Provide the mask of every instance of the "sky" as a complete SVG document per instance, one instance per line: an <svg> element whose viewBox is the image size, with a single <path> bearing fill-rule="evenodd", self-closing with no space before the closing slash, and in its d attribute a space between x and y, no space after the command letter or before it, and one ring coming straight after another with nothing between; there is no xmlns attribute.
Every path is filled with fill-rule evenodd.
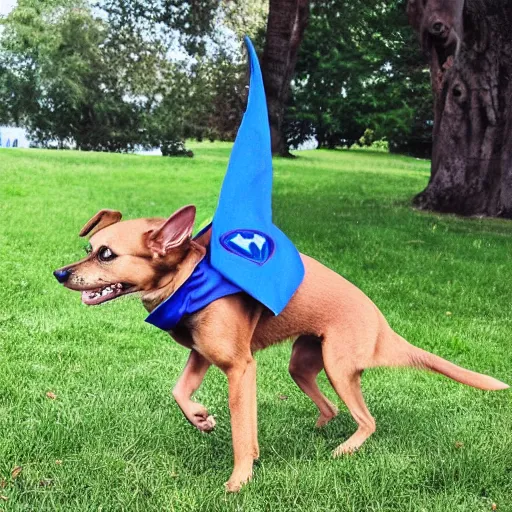
<svg viewBox="0 0 512 512"><path fill-rule="evenodd" d="M9 13L12 9L16 3L17 0L0 0L0 15L5 15Z"/></svg>

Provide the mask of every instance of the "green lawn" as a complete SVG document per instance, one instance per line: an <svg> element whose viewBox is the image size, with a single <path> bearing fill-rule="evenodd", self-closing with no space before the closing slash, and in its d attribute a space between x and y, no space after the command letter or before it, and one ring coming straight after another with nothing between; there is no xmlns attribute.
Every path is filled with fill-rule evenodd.
<svg viewBox="0 0 512 512"><path fill-rule="evenodd" d="M362 382L367 402L377 422L377 432L356 455L332 461L329 453L356 428L343 406L339 417L323 430L315 430L316 409L296 387L286 371L291 347L287 343L257 354L260 458L253 482L237 495L226 495L222 486L231 473L232 459L226 380L219 370L211 369L197 397L217 418L217 430L209 436L197 432L185 421L170 394L188 353L159 330L144 323L145 311L135 297L94 308L82 306L79 295L57 285L51 270L82 257L84 241L77 236L81 227L96 210L106 207L122 210L126 218L167 215L186 203L197 204L199 224L212 216L229 154L229 145L196 145L194 160L28 150L0 150L0 483L0 511L43 510L244 511L490 511L496 502L499 512L512 511L512 393L477 391L428 372L381 369L366 372ZM429 173L429 162L384 154L318 151L301 153L300 159L275 161L274 220L303 250L345 276L371 297L397 331L413 343L467 367L512 383L511 222L460 218L421 213L410 208L411 197L425 186ZM338 401L323 375L320 382L330 398ZM15 480L10 474L17 465L23 468Z"/></svg>

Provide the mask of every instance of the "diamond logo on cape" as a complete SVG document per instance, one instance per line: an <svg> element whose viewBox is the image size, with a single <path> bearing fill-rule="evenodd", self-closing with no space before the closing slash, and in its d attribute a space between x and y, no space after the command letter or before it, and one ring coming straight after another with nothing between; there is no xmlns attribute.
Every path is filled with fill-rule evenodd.
<svg viewBox="0 0 512 512"><path fill-rule="evenodd" d="M272 255L274 250L274 243L270 237L261 232L253 230L235 230L222 235L220 241L222 246L227 250L262 266Z"/></svg>

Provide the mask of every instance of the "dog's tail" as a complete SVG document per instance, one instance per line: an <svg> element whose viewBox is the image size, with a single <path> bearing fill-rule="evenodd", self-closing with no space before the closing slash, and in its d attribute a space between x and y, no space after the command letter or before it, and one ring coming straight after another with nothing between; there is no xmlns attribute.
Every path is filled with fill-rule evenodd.
<svg viewBox="0 0 512 512"><path fill-rule="evenodd" d="M384 346L379 347L375 355L375 361L377 366L409 366L421 369L428 369L446 376L461 383L483 390L501 390L509 388L508 385L496 379L458 366L434 354L428 352L412 345L388 327L388 331L380 340Z"/></svg>

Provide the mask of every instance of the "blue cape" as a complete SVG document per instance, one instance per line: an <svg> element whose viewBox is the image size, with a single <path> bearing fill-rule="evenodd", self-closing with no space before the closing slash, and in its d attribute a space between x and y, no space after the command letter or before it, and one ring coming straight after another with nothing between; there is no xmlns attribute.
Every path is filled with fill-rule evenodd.
<svg viewBox="0 0 512 512"><path fill-rule="evenodd" d="M272 162L270 133L266 101L261 71L255 50L249 38L245 37L250 66L250 85L247 107L232 150L227 171L222 186L217 208L212 221L212 233L207 264L197 265L211 274L211 280L232 293L243 290L264 305L276 315L282 311L303 280L304 268L299 253L293 244L272 222ZM195 291L196 296L201 296L201 300L187 300L185 291L195 287L189 281L199 282L193 274L186 283L148 316L147 321L159 327L170 324L164 317L176 319L174 312L180 302L188 304L182 314L191 314L220 297L206 279L202 281L202 292ZM205 299L209 292L212 300Z"/></svg>
<svg viewBox="0 0 512 512"><path fill-rule="evenodd" d="M282 311L302 281L304 274L303 264L295 245L272 223L272 162L270 133L266 101L261 71L256 53L250 39L246 37L251 73L248 104L232 150L226 175L223 183L217 208L212 224L211 255L212 266L228 279L263 304L276 315Z"/></svg>

